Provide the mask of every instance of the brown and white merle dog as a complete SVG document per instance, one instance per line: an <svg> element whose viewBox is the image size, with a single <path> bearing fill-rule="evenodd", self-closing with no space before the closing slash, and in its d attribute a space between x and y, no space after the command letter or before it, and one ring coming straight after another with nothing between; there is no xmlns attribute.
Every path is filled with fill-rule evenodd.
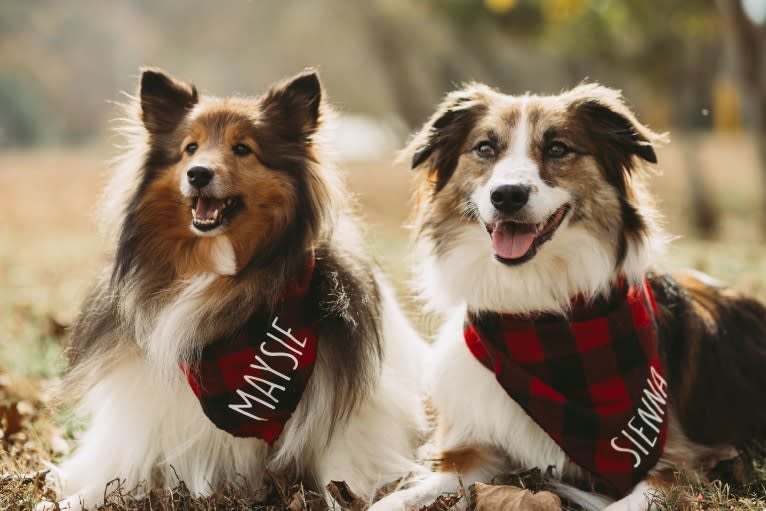
<svg viewBox="0 0 766 511"><path fill-rule="evenodd" d="M677 468L702 474L720 460L736 455L737 447L766 425L766 307L695 272L670 276L654 272L653 265L666 240L658 224L658 215L642 181L646 170L658 162L653 145L664 140L637 121L617 91L589 83L555 96L511 96L475 83L448 95L408 148L418 183L414 216L421 292L429 307L449 316L438 338L427 384L438 418L435 440L438 462L432 474L379 502L373 509L417 509L441 494L490 478L514 465L551 471L560 481L557 490L590 509L647 509L656 489L672 482ZM598 494L573 488L597 489Z"/></svg>
<svg viewBox="0 0 766 511"><path fill-rule="evenodd" d="M367 254L337 170L323 152L323 127L330 112L316 73L308 71L276 84L257 97L216 97L199 94L197 89L153 68L142 73L137 99L127 107L128 154L106 190L104 213L107 230L114 232L113 255L108 269L85 302L71 333L66 387L90 422L75 451L56 471L63 508L95 507L103 502L106 484L115 479L138 496L183 482L194 495L208 494L228 484L242 484L258 493L267 482L267 473L300 478L308 486L321 491L330 480L345 480L353 491L369 499L377 486L410 471L420 423L419 366L425 346L404 318L388 285Z"/></svg>

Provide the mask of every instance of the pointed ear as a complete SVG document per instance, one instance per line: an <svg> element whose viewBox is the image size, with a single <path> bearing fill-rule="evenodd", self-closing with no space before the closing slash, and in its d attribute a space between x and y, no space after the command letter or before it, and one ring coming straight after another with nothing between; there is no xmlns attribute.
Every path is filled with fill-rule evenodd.
<svg viewBox="0 0 766 511"><path fill-rule="evenodd" d="M139 94L141 105L141 113L143 124L151 134L160 134L172 132L198 101L198 93L194 86L176 80L162 70L154 68L147 68L142 71Z"/></svg>
<svg viewBox="0 0 766 511"><path fill-rule="evenodd" d="M570 108L586 123L592 135L613 148L622 152L626 157L637 156L650 163L657 164L657 157L652 144L665 141L665 137L654 132L640 123L626 105L620 91L593 84L585 84L577 87L570 92L571 99Z"/></svg>
<svg viewBox="0 0 766 511"><path fill-rule="evenodd" d="M435 193L444 187L454 171L466 139L476 122L487 110L485 95L492 91L483 85L472 84L448 94L431 117L416 135L404 152L411 154L411 169L426 166L428 173L436 177Z"/></svg>
<svg viewBox="0 0 766 511"><path fill-rule="evenodd" d="M278 83L271 87L264 96L262 102L264 115L272 127L288 138L298 137L303 138L310 136L316 131L320 123L322 104L322 86L317 72L313 69L307 69L297 75Z"/></svg>

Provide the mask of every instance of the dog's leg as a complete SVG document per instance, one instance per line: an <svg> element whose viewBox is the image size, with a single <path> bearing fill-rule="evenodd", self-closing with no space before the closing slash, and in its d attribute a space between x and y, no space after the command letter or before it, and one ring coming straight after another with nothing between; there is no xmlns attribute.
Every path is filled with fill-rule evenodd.
<svg viewBox="0 0 766 511"><path fill-rule="evenodd" d="M317 455L316 471L318 482L323 488L330 480L344 480L355 493L370 499L377 488L422 469L414 460L416 449L424 441L426 427L423 406L422 375L428 348L410 325L401 311L392 290L382 277L377 276L381 296L383 347L383 366L374 388L350 417L348 423L334 432L327 448Z"/></svg>
<svg viewBox="0 0 766 511"><path fill-rule="evenodd" d="M253 489L261 485L266 447L263 442L253 439L236 438L217 428L205 417L195 397L181 377L171 382L158 380L147 361L138 355L127 357L118 364L88 392L83 404L84 412L90 414L90 424L73 456L55 471L61 487L62 504L74 511L81 508L80 503L89 508L102 504L106 495L117 488L140 499L148 488L174 488L182 481L193 495L206 495L224 481L245 481Z"/></svg>
<svg viewBox="0 0 766 511"><path fill-rule="evenodd" d="M489 480L493 476L501 472L505 465L505 458L491 448L480 446L467 446L443 451L439 457L436 471L416 480L410 487L393 493L380 500L371 507L369 511L406 511L414 509L418 509L431 503L441 495L458 493L461 489L466 493L458 504L462 510L466 507L468 497L468 488L473 484L479 481Z"/></svg>
<svg viewBox="0 0 766 511"><path fill-rule="evenodd" d="M364 404L349 420L347 425L336 430L326 448L316 456L315 472L318 483L323 490L330 481L345 481L353 491L366 499L371 497L375 489L398 479L404 475L420 469L414 460L419 430L417 402L408 403L413 407L402 407L400 402L379 396ZM394 389L394 396L402 396L401 389Z"/></svg>
<svg viewBox="0 0 766 511"><path fill-rule="evenodd" d="M94 362L88 369L97 372L101 379L89 390L80 406L81 415L89 416L89 427L79 440L79 445L71 457L52 471L59 495L64 498L59 502L59 508L73 511L102 504L111 480L127 491L141 480L149 478L156 453L149 452L147 447L151 444L152 431L158 426L155 416L160 409L155 403L156 397L162 393L152 389L152 379L146 370L145 365L136 355L128 354L124 360L114 365L108 374L101 374L99 365ZM52 508L52 503L41 503L39 509ZM90 380L96 380L90 375L85 375Z"/></svg>
<svg viewBox="0 0 766 511"><path fill-rule="evenodd" d="M317 454L315 472L318 484L323 488L331 481L345 481L353 491L366 499L371 497L375 489L398 479L407 474L421 469L414 460L416 448L421 440L424 423L420 395L414 392L401 378L401 373L385 366L376 388L373 392L352 415L344 426L336 428L327 447Z"/></svg>

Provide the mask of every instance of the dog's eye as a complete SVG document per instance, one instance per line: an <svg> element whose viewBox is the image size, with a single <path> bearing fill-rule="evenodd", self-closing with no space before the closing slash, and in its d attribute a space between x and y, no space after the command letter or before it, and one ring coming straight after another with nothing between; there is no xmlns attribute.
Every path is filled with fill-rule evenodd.
<svg viewBox="0 0 766 511"><path fill-rule="evenodd" d="M495 158L497 152L495 148L491 143L487 141L483 141L475 147L474 152L480 157L486 159L491 159Z"/></svg>
<svg viewBox="0 0 766 511"><path fill-rule="evenodd" d="M545 156L552 158L562 158L567 155L572 151L568 146L561 142L553 142L549 144L545 150Z"/></svg>
<svg viewBox="0 0 766 511"><path fill-rule="evenodd" d="M193 142L188 144L187 144L184 149L185 152L189 155L193 155L196 151L198 148L198 144Z"/></svg>
<svg viewBox="0 0 766 511"><path fill-rule="evenodd" d="M252 152L251 148L245 144L240 143L233 146L232 149L235 154L239 156L245 156L251 154Z"/></svg>

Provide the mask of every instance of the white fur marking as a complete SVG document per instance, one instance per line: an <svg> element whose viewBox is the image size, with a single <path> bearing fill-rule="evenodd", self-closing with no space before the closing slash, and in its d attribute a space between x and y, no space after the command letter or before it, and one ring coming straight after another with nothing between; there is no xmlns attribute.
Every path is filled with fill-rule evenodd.
<svg viewBox="0 0 766 511"><path fill-rule="evenodd" d="M216 274L224 275L235 275L237 272L237 265L236 256L230 239L226 236L218 236L213 241L214 244L211 253L215 267Z"/></svg>
<svg viewBox="0 0 766 511"><path fill-rule="evenodd" d="M490 200L491 191L500 185L526 185L530 187L531 191L528 204L525 208L537 222L542 222L557 209L570 200L570 195L565 189L558 187L552 187L542 180L538 164L529 157L530 134L526 106L529 98L524 97L521 103L520 109L521 115L514 133L512 144L508 151L506 156L495 164L489 180L473 192L472 199L476 203L481 217L486 224L495 221L496 211Z"/></svg>
<svg viewBox="0 0 766 511"><path fill-rule="evenodd" d="M495 261L493 248L483 227L477 224L464 226L451 233L452 241L448 249L437 255L431 255L427 246L419 268L421 296L427 300L429 309L444 312L465 302L473 310L487 310L512 313L523 313L535 311L563 312L574 295L581 293L592 296L607 290L611 282L615 260L613 248L605 242L596 238L579 226L569 226L566 218L553 238L530 260L519 266L507 266Z"/></svg>
<svg viewBox="0 0 766 511"><path fill-rule="evenodd" d="M195 349L199 349L206 339L198 339L198 333L200 329L198 323L200 312L207 309L205 292L209 286L218 276L212 273L204 273L189 280L187 285L174 301L167 305L156 318L152 332L147 336L139 339L139 343L143 345L151 362L155 364L161 376L167 380L173 379L179 372L178 363L189 360Z"/></svg>

